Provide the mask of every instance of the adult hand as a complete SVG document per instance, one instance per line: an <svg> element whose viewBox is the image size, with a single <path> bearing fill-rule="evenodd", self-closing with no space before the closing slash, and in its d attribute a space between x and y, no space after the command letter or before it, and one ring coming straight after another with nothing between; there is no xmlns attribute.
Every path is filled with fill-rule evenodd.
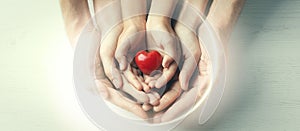
<svg viewBox="0 0 300 131"><path fill-rule="evenodd" d="M156 79L151 78L147 80L145 80L148 85L152 88L160 88L165 85L166 85L169 80L171 80L176 71L179 61L181 54L181 49L175 34L171 26L171 18L174 10L177 4L177 0L152 0L151 2L151 6L150 8L146 26L147 32L146 34L147 38L147 48L150 50L157 50L162 54L163 58L162 65L163 69L162 70L162 74ZM150 90L148 89L143 89L146 90Z"/></svg>
<svg viewBox="0 0 300 131"><path fill-rule="evenodd" d="M179 38L181 43L182 51L182 66L180 70L179 81L180 81L180 85L183 90L188 90L190 78L195 70L200 58L201 53L199 41L196 33L199 26L202 22L201 17L205 10L207 2L207 0L186 0L184 3L182 8L180 12L178 20L175 26L175 31ZM191 5L190 3L191 3L198 6L191 6Z"/></svg>
<svg viewBox="0 0 300 131"><path fill-rule="evenodd" d="M190 80L191 84L190 90L182 94L178 100L165 112L161 116L161 122L165 122L173 119L177 117L183 113L189 110L195 104L197 100L202 99L202 97L208 87L209 82L211 81L210 78L211 71L210 60L206 51L200 43L201 55L200 60L198 66L199 73L197 75L194 80ZM213 2L207 17L207 20L211 25L216 33L217 37L225 46L228 41L233 27L237 20L243 6L244 0L221 0L219 1L215 1ZM192 5L201 9L201 7L206 7L206 5L196 4L195 0L189 0ZM200 30L203 25L200 25L199 28ZM201 43L201 41L198 42Z"/></svg>
<svg viewBox="0 0 300 131"><path fill-rule="evenodd" d="M187 91L183 93L177 101L169 108L164 113L161 117L161 122L166 122L171 120L182 115L191 109L196 103L198 100L203 99L202 95L206 92L208 87L211 80L210 76L211 72L210 61L206 51L202 48L202 52L200 60L196 70L193 77L190 81L190 90Z"/></svg>
<svg viewBox="0 0 300 131"><path fill-rule="evenodd" d="M172 79L177 69L181 55L181 51L180 47L179 42L176 37L175 33L171 27L170 18L169 18L162 16L149 16L146 27L147 29L146 36L147 34L147 48L150 50L156 50L160 52L163 58L162 63L162 67L163 67L161 75L155 79L152 79L156 77L149 76L151 77L146 77L145 82L152 88L160 88L165 85Z"/></svg>
<svg viewBox="0 0 300 131"><path fill-rule="evenodd" d="M120 69L129 82L130 83L138 90L142 90L143 89L143 85L147 85L144 83L139 81L138 78L139 77L137 73L135 73L134 68L130 65L134 59L135 55L138 51L146 49L145 37L146 23L146 1L142 0L121 0L122 13L123 17L123 23L124 27L122 33L121 33L118 41L118 45L115 53L115 57L119 64Z"/></svg>
<svg viewBox="0 0 300 131"><path fill-rule="evenodd" d="M172 85L170 90L165 93L162 97L158 106L154 107L155 112L156 111L160 111L171 105L180 95L182 91L182 89L184 90L188 90L190 79L196 68L198 64L200 58L201 52L198 38L196 34L197 30L197 29L201 23L201 19L200 18L196 16L199 15L199 10L204 11L205 7L201 5L198 9L191 8L187 2L184 4L179 16L178 20L175 26L175 31L180 40L182 51L182 55L181 60L183 64L179 74L179 82L177 79ZM196 0L194 1L188 1L203 5L207 3L207 1L206 0L200 1Z"/></svg>
<svg viewBox="0 0 300 131"><path fill-rule="evenodd" d="M105 75L103 70L101 58L99 56L101 55L97 55L96 57L95 66L96 67L95 70L96 78L95 83L96 81L97 88L100 94L103 98L120 107L130 112L131 112L140 117L143 119L147 119L147 113L145 112L140 104L129 99L122 94L121 95L120 91L115 90L113 85L110 82ZM128 87L131 85L124 81L124 88L127 92L131 92L127 90L130 90L134 88L132 87ZM134 90L131 91L135 92Z"/></svg>
<svg viewBox="0 0 300 131"><path fill-rule="evenodd" d="M87 1L81 1L65 0L61 0L60 2L64 19L67 34L70 40L71 46L75 47L80 33L89 33L93 36L92 31L96 30L92 23L90 14L88 8ZM110 81L106 76L103 69L102 63L99 52L97 52L95 64L96 69L95 71L96 77L95 81L100 94L107 100L126 110L131 112L144 119L148 118L146 112L142 109L141 105L125 97L117 90L112 87L114 87ZM125 81L123 89L131 95L144 102L150 101L146 94L139 92L132 87ZM100 8L97 9L97 7L103 7L110 2L107 0L101 0L101 3L99 0L95 0L95 3L100 2L100 6L96 6L96 10L100 10ZM104 30L108 26L101 26L101 29ZM104 37L99 35L95 38L98 39L102 38ZM125 79L122 76L121 79Z"/></svg>
<svg viewBox="0 0 300 131"><path fill-rule="evenodd" d="M115 3L111 3L111 5L104 8L97 9L99 7L97 6L96 6L96 10L101 10L101 12L97 13L96 13L95 17L98 27L100 33L102 38L100 48L100 55L103 62L103 68L105 73L109 80L113 83L116 88L121 88L123 85L122 76L121 78L121 73L117 67L114 56L115 56L115 52L117 47L119 37L123 29L122 16L121 11L121 7L119 2L113 2ZM95 1L95 4L97 4L97 1Z"/></svg>

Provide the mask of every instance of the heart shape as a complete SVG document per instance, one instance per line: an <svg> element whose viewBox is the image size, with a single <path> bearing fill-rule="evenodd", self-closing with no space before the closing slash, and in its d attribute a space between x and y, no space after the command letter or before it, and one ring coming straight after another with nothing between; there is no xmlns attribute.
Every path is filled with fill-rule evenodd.
<svg viewBox="0 0 300 131"><path fill-rule="evenodd" d="M162 58L161 54L157 51L153 50L154 51L149 51L149 52L145 50L144 50L137 52L137 53L135 57L135 60L136 64L141 71L145 74L149 75L152 72L160 67L162 63Z"/></svg>

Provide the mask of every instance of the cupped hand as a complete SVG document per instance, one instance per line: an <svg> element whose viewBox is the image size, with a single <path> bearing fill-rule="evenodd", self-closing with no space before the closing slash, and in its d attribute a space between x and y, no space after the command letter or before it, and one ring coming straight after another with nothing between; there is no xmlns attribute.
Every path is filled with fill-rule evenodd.
<svg viewBox="0 0 300 131"><path fill-rule="evenodd" d="M131 112L144 119L148 117L146 112L142 109L142 105L140 103L148 102L149 100L148 96L144 92L139 92L128 84L129 83L125 81L123 85L125 91L132 96L141 101L134 101L124 96L120 91L115 89L115 87L108 78L105 73L103 67L103 63L107 63L101 60L99 50L97 53L95 63L96 70L95 71L96 78L95 79L96 87L102 97L116 105L130 112ZM92 32L96 33L95 32L95 27L91 20L91 15L90 17L88 6L86 1L79 2L61 1L62 12L64 17L67 35L68 35L70 42L73 47L77 44L78 38L81 33L90 33L87 35L93 35ZM106 40L102 40L106 43L117 43L114 41L118 39L118 35L121 31L122 27L121 25L117 26L109 35L104 32L108 32L113 25L109 25L118 19L110 19L112 14L107 14L99 19L97 25L101 26L98 31L103 31L99 33L102 35L97 35L95 42L103 38L107 37ZM110 12L111 9L115 11L119 8L114 4L113 8L107 8L104 6L108 4L112 1L107 0L101 1L105 3L105 5L100 2L102 4L97 4L100 0L95 0L96 9L97 11L101 10L105 7L107 12ZM106 51L110 51L116 48L110 48ZM124 79L121 75L118 79ZM108 20L103 22L103 19ZM102 53L106 53L104 50ZM89 42L85 44L90 44Z"/></svg>
<svg viewBox="0 0 300 131"><path fill-rule="evenodd" d="M200 58L201 52L198 38L194 32L186 27L186 26L179 22L178 22L175 27L175 30L180 40L182 49L182 62L183 62L182 66L180 70L179 79L180 85L183 90L188 90L190 78L192 77L192 75L196 68Z"/></svg>
<svg viewBox="0 0 300 131"><path fill-rule="evenodd" d="M210 73L211 75L211 69L210 60L208 56L206 51L201 47L202 52L200 60L196 67L197 67L195 72L192 77L190 81L190 89L182 94L176 102L172 105L161 115L161 122L166 122L178 117L182 115L191 109L196 103L198 101L201 99L204 99L204 94L207 90L208 89L211 78Z"/></svg>
<svg viewBox="0 0 300 131"><path fill-rule="evenodd" d="M147 37L147 49L150 50L156 50L160 52L163 58L162 63L162 74L156 79L152 79L150 75L151 80L146 80L148 85L152 88L160 88L167 84L173 77L177 69L178 65L181 55L181 51L180 47L179 42L171 26L170 19L170 18L159 16L149 16L146 27L147 29L146 35Z"/></svg>
<svg viewBox="0 0 300 131"><path fill-rule="evenodd" d="M186 112L194 106L196 102L200 100L200 99L204 99L204 94L210 86L211 76L211 61L208 56L208 54L201 43L201 40L199 40L200 45L201 55L199 63L197 66L198 73L196 73L195 79L191 79L189 83L190 87L188 91L184 92L176 102L169 108L163 113L160 113L159 118L160 116L160 122L166 122L171 120L181 115ZM206 20L210 23L221 43L226 46L230 37L233 28L237 20L242 8L245 1L243 0L230 0L228 1L222 0L218 1L214 1L211 6ZM198 7L198 10L203 12L207 5L207 0L201 1L197 1L189 0L193 6ZM200 27L205 25L201 25L200 24L198 30L202 28Z"/></svg>
<svg viewBox="0 0 300 131"><path fill-rule="evenodd" d="M119 64L120 69L129 82L130 83L138 90L142 90L143 88L143 84L145 83L141 83L138 79L137 73L134 72L135 68L131 66L131 64L134 59L135 55L138 51L146 49L145 36L145 28L146 20L145 16L137 16L123 21L123 26L124 24L123 30L119 37L117 46L115 54L115 57Z"/></svg>
<svg viewBox="0 0 300 131"><path fill-rule="evenodd" d="M140 117L143 119L147 119L147 113L143 110L142 105L136 102L129 99L122 94L118 90L114 89L114 87L107 77L105 76L102 64L101 58L99 56L101 55L96 55L95 66L95 72L96 78L95 82L97 86L97 88L100 94L105 100L109 101L114 104L130 112L131 112ZM128 92L133 92L131 91L128 91L134 88L129 85L125 80L124 85L124 89ZM132 91L134 92L137 93L139 92ZM139 98L142 99L144 98Z"/></svg>

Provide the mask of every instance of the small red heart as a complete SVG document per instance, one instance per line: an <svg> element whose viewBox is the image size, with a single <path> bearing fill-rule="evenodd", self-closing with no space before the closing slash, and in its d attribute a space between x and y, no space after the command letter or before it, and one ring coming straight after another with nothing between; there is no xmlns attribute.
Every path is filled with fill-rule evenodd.
<svg viewBox="0 0 300 131"><path fill-rule="evenodd" d="M162 57L159 52L155 51L153 51L147 52L146 50L142 50L137 53L135 57L135 61L138 67L143 73L148 75L153 71L157 69L161 66L162 62Z"/></svg>

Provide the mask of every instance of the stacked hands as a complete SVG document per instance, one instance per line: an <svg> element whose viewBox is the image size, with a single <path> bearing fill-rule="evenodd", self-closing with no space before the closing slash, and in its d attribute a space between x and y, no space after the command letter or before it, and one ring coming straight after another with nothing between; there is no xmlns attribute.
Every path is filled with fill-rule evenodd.
<svg viewBox="0 0 300 131"><path fill-rule="evenodd" d="M154 117L154 119L160 118L152 115L161 114L167 110L181 94L183 90L188 91L188 86L191 76L196 68L200 58L201 52L197 35L182 25L177 24L175 28L181 33L176 33L171 25L171 20L168 16L148 15L147 21L145 15L124 18L124 14L126 14L127 10L122 10L123 14L122 22L117 24L104 32L101 31L104 36L101 41L99 52L100 60L98 62L102 61L103 69L104 73L100 71L98 75L105 74L102 80L96 80L97 83L107 83L108 85L102 86L98 86L102 92L102 96L113 103L121 107L134 113L144 119ZM98 25L106 26L99 20L105 17L105 21L110 18L103 15L98 16L100 17L96 17ZM121 3L121 7L128 6L129 3ZM118 16L120 15L110 13L110 16ZM136 1L143 5L142 1ZM132 99L128 99L128 94ZM151 7L150 12L154 10ZM95 65L101 65L99 62ZM168 7L172 10L173 7ZM111 23L118 23L116 22L108 22ZM178 67L179 64L183 66ZM112 96L114 94L119 96ZM194 104L193 100L190 101ZM191 108L190 106L185 108Z"/></svg>
<svg viewBox="0 0 300 131"><path fill-rule="evenodd" d="M94 0L95 10L100 12L101 14L95 16L101 41L96 57L95 65L96 69L96 84L99 92L103 98L120 107L135 114L144 119L152 118L153 122L165 122L174 119L190 109L203 94L209 85L210 79L210 61L207 53L202 46L200 38L196 34L200 30L202 21L198 15L203 14L208 5L208 0L186 0L183 5L176 24L172 27L171 22L171 17L177 4L177 0L152 0L150 10L146 19L146 1L142 0L114 0L120 4L116 4L110 9L104 7L112 1L106 0ZM227 43L232 26L235 22L242 4L243 0L221 0L219 1L213 1L206 19L214 29L218 37L223 43ZM62 0L61 3L62 7L73 6L73 9L63 8L64 18L66 23L67 32L73 43L77 41L77 37L90 17L86 1L76 4ZM72 14L67 11L74 11L74 9L81 9L80 13ZM69 22L74 19L77 22ZM84 19L77 19L78 16ZM192 7L192 12L189 7Z"/></svg>

